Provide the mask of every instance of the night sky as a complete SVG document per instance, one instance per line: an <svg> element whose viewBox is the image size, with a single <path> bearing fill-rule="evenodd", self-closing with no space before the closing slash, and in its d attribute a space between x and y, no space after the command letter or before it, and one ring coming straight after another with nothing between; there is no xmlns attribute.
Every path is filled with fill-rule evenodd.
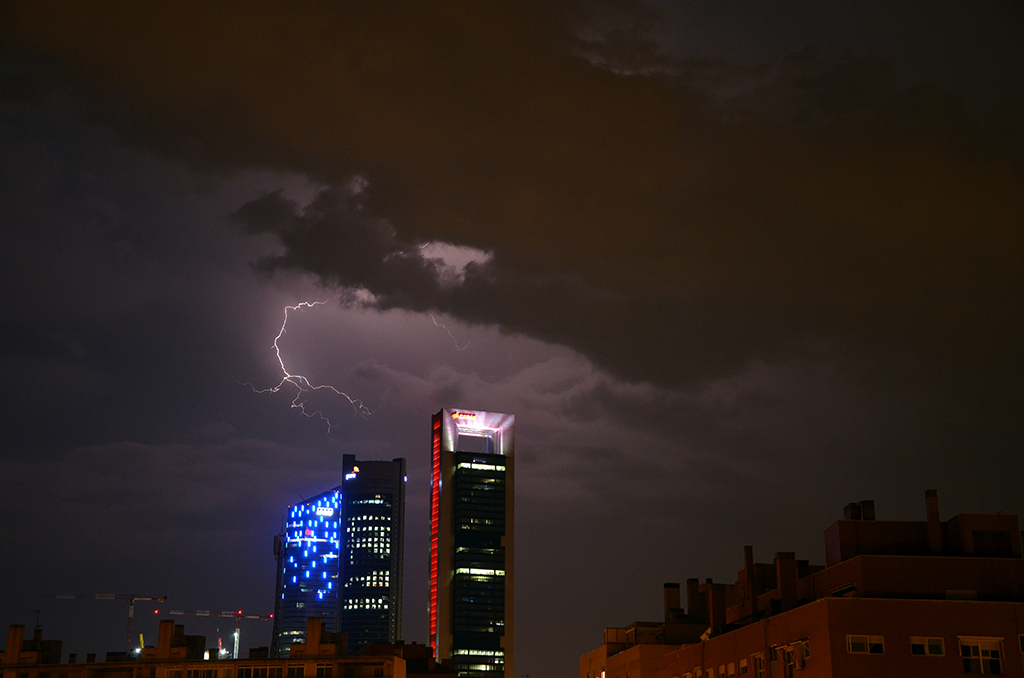
<svg viewBox="0 0 1024 678"><path fill-rule="evenodd" d="M168 595L170 608L273 612L273 542L287 506L339 484L340 456L409 460L404 639L426 642L429 430L431 414L446 406L516 414L516 674L540 678L575 675L577 656L601 644L603 627L661 618L661 584L696 577L733 582L748 543L761 563L783 550L822 563L824 530L851 500L875 499L879 519L924 519L924 490L938 489L943 520L960 511L1024 513L1024 362L1024 7L1018 2L528 2L59 2L7 0L0 7L0 359L3 372L0 485L0 626L37 623L77 654L123 649L126 608L122 603L39 599L48 593ZM292 312L279 344L287 371L338 388L370 412L324 389L304 399L306 414L291 406L295 388L263 393L284 377L273 348L288 305L327 302ZM228 640L234 624L179 617L188 632ZM243 647L269 644L270 623L243 623ZM140 603L135 628L155 642L153 605Z"/></svg>

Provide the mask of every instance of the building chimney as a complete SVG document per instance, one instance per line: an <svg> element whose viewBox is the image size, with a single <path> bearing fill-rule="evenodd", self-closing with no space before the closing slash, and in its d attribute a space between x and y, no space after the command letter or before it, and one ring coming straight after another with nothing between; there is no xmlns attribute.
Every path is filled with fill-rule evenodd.
<svg viewBox="0 0 1024 678"><path fill-rule="evenodd" d="M710 582L704 585L706 600L706 606L708 610L708 622L710 627L717 632L720 629L726 625L726 595L725 586L721 584L715 584Z"/></svg>
<svg viewBox="0 0 1024 678"><path fill-rule="evenodd" d="M927 522L927 529L929 552L933 555L939 555L943 553L942 542L942 535L938 501L937 490L926 490L925 495L926 500Z"/></svg>
<svg viewBox="0 0 1024 678"><path fill-rule="evenodd" d="M19 656L23 646L25 629L24 625L19 624L17 625L11 625L9 629L6 649L4 655L4 664L17 664L19 661Z"/></svg>
<svg viewBox="0 0 1024 678"><path fill-rule="evenodd" d="M844 508L844 519L849 520L861 520L861 508L859 502L850 502Z"/></svg>
<svg viewBox="0 0 1024 678"><path fill-rule="evenodd" d="M875 520L875 504L874 500L863 500L860 502L861 518L863 520Z"/></svg>
<svg viewBox="0 0 1024 678"><path fill-rule="evenodd" d="M165 660L170 658L175 632L175 625L174 620L163 619L159 621L156 658Z"/></svg>
<svg viewBox="0 0 1024 678"><path fill-rule="evenodd" d="M664 622L667 624L674 623L677 612L681 607L680 598L680 583L664 583Z"/></svg>
<svg viewBox="0 0 1024 678"><path fill-rule="evenodd" d="M780 552L775 554L777 590L783 612L795 608L797 603L797 591L798 571L794 552Z"/></svg>
<svg viewBox="0 0 1024 678"><path fill-rule="evenodd" d="M699 591L699 579L695 578L688 578L686 582L687 586L687 614L691 623L702 623L707 621L707 616L706 609L703 598Z"/></svg>
<svg viewBox="0 0 1024 678"><path fill-rule="evenodd" d="M755 573L754 568L753 547L747 544L744 548L745 591L744 595L749 603L749 607L748 614L753 614L757 612L757 602L756 598L758 593L755 589L754 583Z"/></svg>

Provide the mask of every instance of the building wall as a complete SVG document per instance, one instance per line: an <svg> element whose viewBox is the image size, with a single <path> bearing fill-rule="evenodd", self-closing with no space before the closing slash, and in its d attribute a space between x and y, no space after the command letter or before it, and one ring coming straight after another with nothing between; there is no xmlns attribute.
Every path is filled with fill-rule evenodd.
<svg viewBox="0 0 1024 678"><path fill-rule="evenodd" d="M960 656L959 639L977 637L998 639L1002 646L1001 675L1019 677L1023 675L1019 637L1024 631L1024 603L1005 602L937 600L890 600L849 598L826 600L831 631L832 675L836 678L854 678L871 675L885 675L919 677L964 675L963 661ZM847 651L847 636L851 634L874 635L883 637L884 652L880 654L854 654ZM938 656L912 654L911 637L928 638L942 638L944 653Z"/></svg>
<svg viewBox="0 0 1024 678"><path fill-rule="evenodd" d="M995 673L1024 678L1024 570L1017 516L1006 514L960 514L943 523L939 519L937 492L926 492L927 521L875 521L874 501L848 504L845 518L826 529L827 567L814 566L790 553L776 553L774 565L754 563L752 547L745 547L744 568L733 585L687 582L689 597L689 615L678 609L678 586L666 584L665 624L637 622L626 629L605 629L605 645L580 659L580 678L620 678L622 666L630 678L665 675L674 678L792 678L884 676L933 676ZM683 639L684 646L665 655L664 666L631 662L630 657L639 650L641 626L647 643L668 646L651 628L666 631L681 619L705 624L699 640ZM763 660L762 674L758 672L758 658ZM600 677L598 664L609 675Z"/></svg>

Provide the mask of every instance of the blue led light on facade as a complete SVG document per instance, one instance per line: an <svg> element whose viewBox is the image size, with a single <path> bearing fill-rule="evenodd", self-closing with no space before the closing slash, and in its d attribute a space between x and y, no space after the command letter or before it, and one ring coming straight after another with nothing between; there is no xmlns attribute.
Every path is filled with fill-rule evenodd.
<svg viewBox="0 0 1024 678"><path fill-rule="evenodd" d="M337 593L330 584L339 577L331 568L328 557L336 564L340 551L338 545L329 542L321 536L340 527L341 487L336 487L303 504L292 505L287 513L290 519L285 531L278 539L277 553L282 572L290 575L279 580L272 646L273 656L288 656L291 642L303 642L307 617L317 616L322 618L326 631L337 631L338 601ZM321 580L329 586L310 586L311 572L322 571ZM324 558L319 569L316 561Z"/></svg>

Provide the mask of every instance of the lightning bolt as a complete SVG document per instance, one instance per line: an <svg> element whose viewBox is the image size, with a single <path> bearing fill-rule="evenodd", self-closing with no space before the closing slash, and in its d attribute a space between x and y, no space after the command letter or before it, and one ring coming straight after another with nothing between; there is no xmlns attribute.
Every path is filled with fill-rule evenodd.
<svg viewBox="0 0 1024 678"><path fill-rule="evenodd" d="M462 351L466 349L472 343L472 339L466 342L466 344L460 347L457 340L448 328L443 324L438 322L432 314L429 314L431 319L436 327L443 328L452 340L455 346L457 351Z"/></svg>
<svg viewBox="0 0 1024 678"><path fill-rule="evenodd" d="M346 399L353 408L355 416L368 416L372 413L363 402L328 384L313 385L308 378L302 375L290 373L285 364L279 344L280 340L286 333L290 312L307 309L326 304L326 300L325 301L301 302L293 306L285 306L284 311L284 317L282 325L273 342L273 347L283 376L280 382L275 386L263 389L258 389L247 383L255 393L277 393L287 386L294 387L297 393L291 403L291 407L299 410L302 415L311 418L319 418L327 424L327 433L332 429L330 419L319 410L307 411L303 398L304 394L321 390L327 390Z"/></svg>

